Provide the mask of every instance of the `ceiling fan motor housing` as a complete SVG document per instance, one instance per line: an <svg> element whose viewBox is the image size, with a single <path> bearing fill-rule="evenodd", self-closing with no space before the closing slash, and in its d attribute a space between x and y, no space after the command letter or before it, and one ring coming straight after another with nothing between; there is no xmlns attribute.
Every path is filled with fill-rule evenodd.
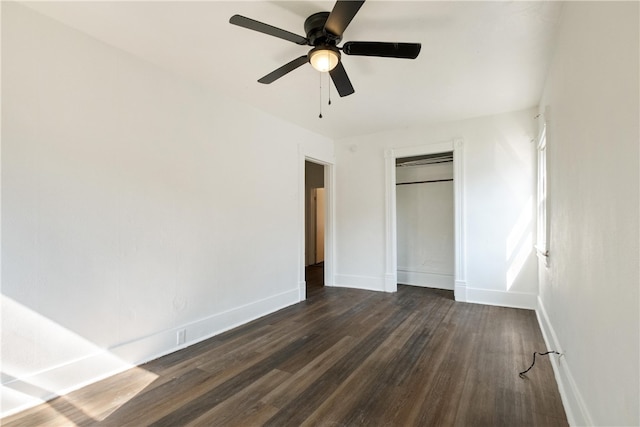
<svg viewBox="0 0 640 427"><path fill-rule="evenodd" d="M327 45L336 46L341 41L342 37L326 32L324 29L325 24L331 12L319 12L310 16L305 20L304 25L306 36L309 41L309 45L316 46L323 44Z"/></svg>

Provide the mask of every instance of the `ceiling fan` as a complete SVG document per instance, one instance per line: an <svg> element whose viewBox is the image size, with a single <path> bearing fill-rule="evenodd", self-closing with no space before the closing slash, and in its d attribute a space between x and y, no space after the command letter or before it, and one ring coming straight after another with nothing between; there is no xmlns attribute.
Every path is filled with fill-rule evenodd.
<svg viewBox="0 0 640 427"><path fill-rule="evenodd" d="M415 59L419 54L421 47L421 43L367 42L346 42L340 47L336 46L341 42L343 33L363 4L364 1L337 1L331 12L318 12L308 17L304 23L306 37L239 15L232 16L229 21L232 24L279 38L301 45L307 45L313 47L308 53L293 60L259 79L260 83L269 84L308 62L317 70L323 72L328 72L340 96L344 97L355 92L341 60L341 53L348 55Z"/></svg>

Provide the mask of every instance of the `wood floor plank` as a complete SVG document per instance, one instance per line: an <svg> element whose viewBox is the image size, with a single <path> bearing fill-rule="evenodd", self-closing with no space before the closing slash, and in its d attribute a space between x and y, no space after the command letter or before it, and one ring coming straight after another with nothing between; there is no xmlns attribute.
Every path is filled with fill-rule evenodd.
<svg viewBox="0 0 640 427"><path fill-rule="evenodd" d="M294 341L290 344L272 354L265 360L261 363L257 363L249 367L245 370L204 394L197 397L177 410L155 422L149 425L157 427L183 425L190 422L230 397L234 395L244 388L249 386L255 381L267 373L275 369L278 364L305 345L308 341L317 338L313 335L303 337Z"/></svg>
<svg viewBox="0 0 640 427"><path fill-rule="evenodd" d="M423 410L423 405L418 403L424 401L424 394L429 391L434 382L433 377L440 373L439 367L443 360L447 360L450 354L447 350L448 341L452 335L451 331L443 327L450 312L451 302L446 302L441 308L433 310L431 318L425 318L426 323L420 326L424 331L431 331L429 338L412 357L412 363L402 371L402 375L390 377L391 381L388 394L379 403L370 414L371 419L378 419L388 425L415 425L416 419ZM430 407L430 412L437 408ZM416 345L415 338L412 345Z"/></svg>
<svg viewBox="0 0 640 427"><path fill-rule="evenodd" d="M416 342L425 337L423 326L424 319L417 312L411 314L375 351L371 353L349 377L339 385L331 396L307 418L303 425L314 425L321 421L331 424L345 425L358 424L367 421L367 414L372 414L375 408L379 406L389 384L393 382L411 366L411 354L418 349L415 348Z"/></svg>
<svg viewBox="0 0 640 427"><path fill-rule="evenodd" d="M308 389L291 401L266 423L267 426L280 426L286 423L297 425L302 424L325 400L330 398L336 389L366 360L369 355L375 351L380 344L384 342L409 315L409 313L401 310L395 310L391 316L383 322L359 343L357 347L350 351L324 374L310 385ZM317 399L316 396L323 396Z"/></svg>
<svg viewBox="0 0 640 427"><path fill-rule="evenodd" d="M261 401L274 407L281 408L307 388L323 374L347 351L353 348L356 345L354 337L346 336L330 348L312 360L302 369L298 371L282 384L261 399Z"/></svg>
<svg viewBox="0 0 640 427"><path fill-rule="evenodd" d="M247 423L250 418L256 419L265 415L262 410L265 404L260 401L262 397L291 377L290 373L274 369L239 391L186 425L190 427L227 426L231 424L238 424Z"/></svg>
<svg viewBox="0 0 640 427"><path fill-rule="evenodd" d="M455 302L450 291L401 286L394 295L353 289L328 288L315 284L307 300L131 370L2 420L2 426L106 426L110 427L157 426L353 426L436 426L443 425L566 426L567 422L548 356L537 358L535 366L523 380L517 374L530 365L533 352L546 350L534 311L460 303Z"/></svg>
<svg viewBox="0 0 640 427"><path fill-rule="evenodd" d="M131 427L142 425L147 425L168 414L172 413L191 401L194 397L202 394L209 390L217 380L215 376L195 368L178 377L166 382L143 393L123 406L110 417L103 421L102 425L110 426Z"/></svg>
<svg viewBox="0 0 640 427"><path fill-rule="evenodd" d="M70 393L63 397L76 408L82 408L82 411L89 417L85 421L90 425L106 419L113 413L129 402L137 396L151 388L151 386L158 378L156 374L137 367L108 378L102 381L103 389L98 396L88 387ZM85 424L84 420L81 424Z"/></svg>

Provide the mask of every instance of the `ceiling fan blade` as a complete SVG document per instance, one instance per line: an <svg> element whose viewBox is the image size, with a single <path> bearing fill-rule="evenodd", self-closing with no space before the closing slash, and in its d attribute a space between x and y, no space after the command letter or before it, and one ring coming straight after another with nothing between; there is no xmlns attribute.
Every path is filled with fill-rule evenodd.
<svg viewBox="0 0 640 427"><path fill-rule="evenodd" d="M277 69L258 80L258 83L269 84L308 62L307 56L306 55L297 58L290 62Z"/></svg>
<svg viewBox="0 0 640 427"><path fill-rule="evenodd" d="M252 19L236 14L231 17L229 21L232 24L245 28L290 41L299 45L304 45L308 44L308 40L306 38L290 32Z"/></svg>
<svg viewBox="0 0 640 427"><path fill-rule="evenodd" d="M323 30L341 38L344 31L363 4L365 0L359 1L344 1L338 0L334 6L334 7L327 19Z"/></svg>
<svg viewBox="0 0 640 427"><path fill-rule="evenodd" d="M347 96L354 93L354 89L346 72L346 71L340 61L335 68L329 72L335 86L341 98L342 97Z"/></svg>
<svg viewBox="0 0 640 427"><path fill-rule="evenodd" d="M404 43L382 42L348 42L343 45L342 50L343 53L348 55L371 56L398 58L415 59L418 55L421 49L421 43Z"/></svg>

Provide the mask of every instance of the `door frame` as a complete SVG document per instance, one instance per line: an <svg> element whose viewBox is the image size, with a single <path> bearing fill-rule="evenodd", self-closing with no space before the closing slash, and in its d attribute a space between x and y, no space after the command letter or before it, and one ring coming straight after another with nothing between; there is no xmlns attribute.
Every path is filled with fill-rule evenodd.
<svg viewBox="0 0 640 427"><path fill-rule="evenodd" d="M313 188L313 200L312 205L314 210L313 213L313 217L314 260L314 264L318 264L319 253L318 248L319 244L317 243L321 240L317 237L322 235L322 262L324 263L325 250L324 249L325 244L324 239L324 231L326 219L324 218L326 201L326 191L324 187L320 188ZM319 212L323 213L321 224L322 224L322 233L317 232L320 224L318 220L319 216ZM322 193L322 209L318 209L318 196Z"/></svg>
<svg viewBox="0 0 640 427"><path fill-rule="evenodd" d="M386 209L385 234L386 238L385 247L385 292L397 292L397 225L396 190L396 159L401 158L449 152L453 152L454 184L454 216L455 262L454 295L456 301L466 301L466 233L464 217L464 142L462 138L457 138L448 141L411 147L398 148L385 150L385 201Z"/></svg>
<svg viewBox="0 0 640 427"><path fill-rule="evenodd" d="M306 282L305 277L306 255L306 239L305 224L306 220L305 205L305 195L306 191L305 178L305 162L307 161L324 166L325 211L324 249L324 286L334 286L335 248L334 224L335 212L335 193L334 189L335 181L335 165L331 163L306 155L300 155L299 195L301 195L299 203L300 234L299 253L299 278L298 283L299 301L306 300Z"/></svg>

